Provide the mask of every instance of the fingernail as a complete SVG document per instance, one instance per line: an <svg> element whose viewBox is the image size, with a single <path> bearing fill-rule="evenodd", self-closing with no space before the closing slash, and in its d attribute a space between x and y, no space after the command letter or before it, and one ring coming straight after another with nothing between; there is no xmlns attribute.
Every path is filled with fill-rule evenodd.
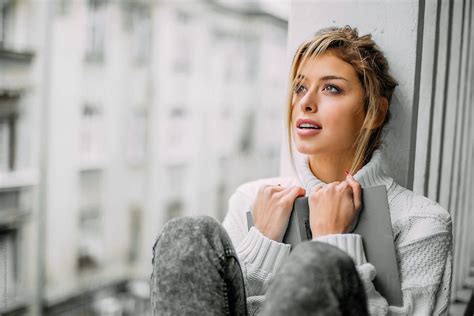
<svg viewBox="0 0 474 316"><path fill-rule="evenodd" d="M345 172L346 177L349 173L346 169Z"/></svg>

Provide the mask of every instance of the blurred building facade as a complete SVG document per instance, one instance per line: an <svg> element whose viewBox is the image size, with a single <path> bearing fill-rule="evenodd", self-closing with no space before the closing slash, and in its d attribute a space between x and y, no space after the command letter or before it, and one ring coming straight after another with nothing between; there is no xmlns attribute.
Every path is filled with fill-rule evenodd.
<svg viewBox="0 0 474 316"><path fill-rule="evenodd" d="M286 45L287 23L285 18L267 10L257 2L236 6L214 1L173 2L169 1L113 1L101 0L67 1L1 0L0 25L0 259L0 314L19 315L145 315L149 313L148 289L153 241L166 221L175 216L205 214L222 219L227 208L227 200L234 189L244 181L278 174L283 114L281 110L286 96Z"/></svg>

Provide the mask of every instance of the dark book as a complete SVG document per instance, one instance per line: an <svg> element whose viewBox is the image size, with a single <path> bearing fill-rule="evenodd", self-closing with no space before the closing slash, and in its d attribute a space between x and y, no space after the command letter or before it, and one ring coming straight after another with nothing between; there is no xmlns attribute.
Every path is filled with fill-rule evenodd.
<svg viewBox="0 0 474 316"><path fill-rule="evenodd" d="M391 306L402 306L403 302L398 267L395 252L394 240L386 190L385 185L363 188L362 191L362 208L360 212L357 225L352 233L361 235L363 240L363 244L367 260L375 267L377 274L373 282L376 289L388 302ZM312 239L312 235L309 222L309 206L307 197L300 197L295 200L292 213L290 217L288 227L283 240L284 243L289 244L293 247L301 242ZM248 230L253 226L253 220L251 212L247 212Z"/></svg>

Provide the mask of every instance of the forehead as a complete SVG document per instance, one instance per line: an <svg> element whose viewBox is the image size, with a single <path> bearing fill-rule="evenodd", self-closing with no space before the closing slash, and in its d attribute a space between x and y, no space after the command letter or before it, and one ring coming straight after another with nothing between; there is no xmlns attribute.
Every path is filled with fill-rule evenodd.
<svg viewBox="0 0 474 316"><path fill-rule="evenodd" d="M320 55L310 57L302 63L299 69L297 77L305 76L303 77L310 80L319 80L324 77L333 76L345 78L349 81L357 80L357 74L355 70L352 65L346 62L342 59L332 52L327 52Z"/></svg>

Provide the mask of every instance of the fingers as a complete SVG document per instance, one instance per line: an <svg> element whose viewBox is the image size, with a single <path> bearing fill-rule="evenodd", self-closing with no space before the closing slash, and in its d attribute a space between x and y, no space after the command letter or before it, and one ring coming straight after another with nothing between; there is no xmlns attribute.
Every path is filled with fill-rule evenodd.
<svg viewBox="0 0 474 316"><path fill-rule="evenodd" d="M286 196L289 195L288 198L292 199L292 203L298 196L302 195L304 196L306 192L305 189L299 186L293 186L285 187L280 184L275 185L265 184L266 185L262 185L259 189L259 194L264 195L269 197L271 196L278 199Z"/></svg>
<svg viewBox="0 0 474 316"><path fill-rule="evenodd" d="M360 183L355 180L351 174L348 174L346 178L347 183L351 186L353 192L354 206L356 210L360 210L361 204L362 206L361 197L361 188Z"/></svg>
<svg viewBox="0 0 474 316"><path fill-rule="evenodd" d="M347 191L351 196L353 198L355 210L360 210L362 204L361 200L361 188L360 183L355 180L352 175L348 174L346 180L339 182L337 181L326 184L324 183L319 183L313 188L312 193L316 193L322 189L330 190L330 191L334 190L341 191Z"/></svg>
<svg viewBox="0 0 474 316"><path fill-rule="evenodd" d="M299 196L304 196L306 192L307 191L303 188L299 186L291 186L286 188L282 191L277 193L277 196L284 198L287 198L293 203L295 199Z"/></svg>
<svg viewBox="0 0 474 316"><path fill-rule="evenodd" d="M275 185L265 184L259 187L259 193L267 194L271 194L277 192L283 191L285 188L280 185Z"/></svg>
<svg viewBox="0 0 474 316"><path fill-rule="evenodd" d="M348 182L346 181L341 181L338 185L337 183L337 187L341 189L343 189L347 187L350 187Z"/></svg>
<svg viewBox="0 0 474 316"><path fill-rule="evenodd" d="M313 188L312 192L316 193L317 192L322 189L325 185L324 183L320 183L318 184Z"/></svg>

